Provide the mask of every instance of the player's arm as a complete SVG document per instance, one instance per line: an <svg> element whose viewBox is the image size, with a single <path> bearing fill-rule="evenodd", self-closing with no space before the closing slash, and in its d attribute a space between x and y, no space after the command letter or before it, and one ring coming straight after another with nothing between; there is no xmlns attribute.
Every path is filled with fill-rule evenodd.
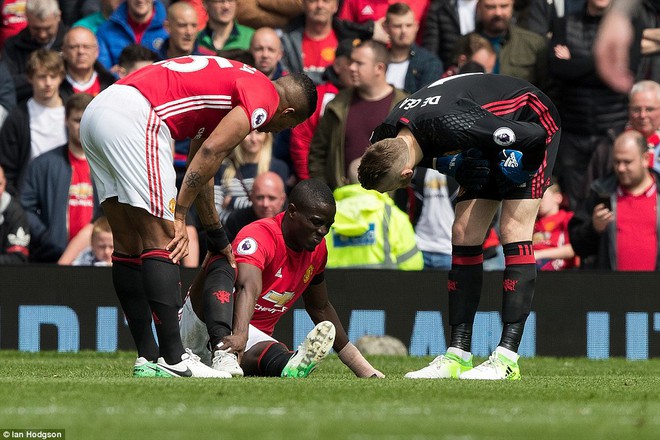
<svg viewBox="0 0 660 440"><path fill-rule="evenodd" d="M303 294L303 299L307 313L315 324L326 320L333 323L336 331L336 335L333 347L344 364L345 364L359 377L385 377L382 373L374 368L362 355L356 347L350 342L336 311L330 302L328 297L326 284L323 273L317 274Z"/></svg>
<svg viewBox="0 0 660 440"><path fill-rule="evenodd" d="M262 271L257 267L251 264L245 263L239 263L238 268L238 276L235 285L235 297L232 335L225 337L223 340L224 347L228 347L233 351L241 353L245 348L248 338L248 330L250 321L253 315L256 302L262 290Z"/></svg>
<svg viewBox="0 0 660 440"><path fill-rule="evenodd" d="M538 260L545 259L569 259L575 257L575 252L571 244L567 244L556 247L543 249L534 251L535 258Z"/></svg>
<svg viewBox="0 0 660 440"><path fill-rule="evenodd" d="M223 226L219 218L218 212L215 207L214 194L214 179L210 179L200 190L194 202L197 215L206 233L207 242L206 247L210 253L220 253L224 255L232 267L236 267L235 259L230 246L221 247L224 243L226 236L226 231L223 230ZM187 169L192 160L201 147L206 138L191 140L187 163Z"/></svg>
<svg viewBox="0 0 660 440"><path fill-rule="evenodd" d="M188 240L185 228L185 221L188 210L202 189L206 187L218 170L222 162L227 156L247 135L250 131L250 122L243 108L235 107L224 117L210 135L201 144L190 161L184 177L180 193L177 198L174 223L175 233L174 239L166 247L171 251L170 258L177 261L187 255L187 246ZM231 252L226 235L217 234L215 246L224 253ZM202 198L205 199L209 196L207 192Z"/></svg>

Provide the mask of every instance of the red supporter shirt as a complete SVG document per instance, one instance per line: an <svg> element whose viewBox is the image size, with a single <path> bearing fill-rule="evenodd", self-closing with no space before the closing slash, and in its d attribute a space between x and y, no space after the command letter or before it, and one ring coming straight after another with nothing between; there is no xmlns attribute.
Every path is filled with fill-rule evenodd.
<svg viewBox="0 0 660 440"><path fill-rule="evenodd" d="M628 193L619 188L617 192L616 221L617 271L655 271L656 265L658 248L657 223L656 183L655 182L643 193L636 196Z"/></svg>
<svg viewBox="0 0 660 440"><path fill-rule="evenodd" d="M143 23L139 23L132 19L129 14L128 19L128 23L132 30L134 34L136 43L139 44L141 43L141 40L144 34L149 27L155 14L155 9L154 9L151 16L148 21Z"/></svg>
<svg viewBox="0 0 660 440"><path fill-rule="evenodd" d="M169 59L147 66L120 80L116 83L132 86L139 90L152 105L155 112L169 127L173 139L180 140L191 138L207 137L224 117L235 107L241 107L250 121L251 129L255 129L270 121L277 111L279 103L279 95L269 79L254 68L239 62L218 57L206 56L185 56L179 58Z"/></svg>
<svg viewBox="0 0 660 440"><path fill-rule="evenodd" d="M338 45L338 41L335 32L331 31L327 37L319 40L314 40L310 38L305 34L302 41L303 63L304 72L324 72L327 66L331 65L334 61L335 57L335 52Z"/></svg>
<svg viewBox="0 0 660 440"><path fill-rule="evenodd" d="M72 86L74 93L87 93L95 96L99 94L101 90L101 85L98 76L97 72L95 71L92 76L92 80L87 83L83 85L82 84L69 81Z"/></svg>
<svg viewBox="0 0 660 440"><path fill-rule="evenodd" d="M563 210L559 210L556 214L546 216L537 220L534 226L533 243L534 250L539 250L558 247L570 244L568 232L568 224L574 213ZM540 268L542 270L562 270L571 268L575 266L575 258L570 259L558 259L550 260Z"/></svg>
<svg viewBox="0 0 660 440"><path fill-rule="evenodd" d="M0 17L2 21L0 28L0 50L4 45L6 39L17 34L27 26L26 7L26 0L7 0L2 3L0 14Z"/></svg>
<svg viewBox="0 0 660 440"><path fill-rule="evenodd" d="M385 17L388 7L392 4L401 2L398 0L344 0L338 15L339 19L347 20L359 23L363 23L369 20L377 21L381 18ZM430 2L429 0L409 0L404 3L409 5L413 12L417 22L422 24Z"/></svg>
<svg viewBox="0 0 660 440"><path fill-rule="evenodd" d="M69 151L68 155L72 168L71 184L69 191L68 218L69 240L76 236L81 229L92 221L94 206L93 189L89 165L86 159L77 158Z"/></svg>
<svg viewBox="0 0 660 440"><path fill-rule="evenodd" d="M335 97L338 92L337 86L329 82L327 82L316 86L318 98L315 112L306 120L291 130L290 146L289 151L294 171L299 180L309 179L308 158L311 142L315 131L325 110L325 106Z"/></svg>
<svg viewBox="0 0 660 440"><path fill-rule="evenodd" d="M325 239L317 246L313 252L306 251L296 252L286 246L283 237L281 224L286 211L272 218L258 220L244 227L239 233L233 242L233 250L237 263L250 264L262 270L262 292L256 303L251 324L268 335L272 335L275 325L283 314L287 312L307 288L314 277L324 271L327 259L327 251Z"/></svg>

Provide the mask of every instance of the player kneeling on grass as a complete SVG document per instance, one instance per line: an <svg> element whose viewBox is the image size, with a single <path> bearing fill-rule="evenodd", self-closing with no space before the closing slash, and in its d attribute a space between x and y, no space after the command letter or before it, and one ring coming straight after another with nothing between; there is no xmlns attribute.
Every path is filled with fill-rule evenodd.
<svg viewBox="0 0 660 440"><path fill-rule="evenodd" d="M327 256L325 237L333 223L336 207L331 190L321 181L310 179L301 182L291 191L287 210L272 218L261 219L244 227L233 242L233 249L238 267L237 277L224 256L209 256L190 289L189 296L184 305L180 325L183 344L190 347L206 364L219 371L229 372L234 376L250 375L257 376L307 377L333 347L342 361L359 377L385 377L382 373L374 368L348 339L347 335L328 297L324 273ZM275 325L302 295L308 314L316 325L294 353L283 344L272 337Z"/></svg>

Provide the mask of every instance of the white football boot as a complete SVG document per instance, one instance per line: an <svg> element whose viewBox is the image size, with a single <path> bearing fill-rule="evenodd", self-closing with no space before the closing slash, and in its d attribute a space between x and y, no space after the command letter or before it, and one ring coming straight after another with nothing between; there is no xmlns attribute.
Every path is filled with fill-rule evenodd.
<svg viewBox="0 0 660 440"><path fill-rule="evenodd" d="M237 355L226 350L222 350L220 344L213 353L212 368L217 371L229 373L232 377L239 376L241 377L245 375L239 364Z"/></svg>
<svg viewBox="0 0 660 440"><path fill-rule="evenodd" d="M173 365L167 364L163 358L159 358L157 364L158 368L157 377L188 377L211 378L232 378L231 374L224 371L218 371L203 364L200 360L199 356L195 355L190 349L186 349L184 354L181 357L181 362Z"/></svg>

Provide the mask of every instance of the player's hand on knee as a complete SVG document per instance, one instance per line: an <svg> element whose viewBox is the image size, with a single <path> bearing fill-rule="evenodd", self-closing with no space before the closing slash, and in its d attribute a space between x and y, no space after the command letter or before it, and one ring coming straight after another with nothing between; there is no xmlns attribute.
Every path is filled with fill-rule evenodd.
<svg viewBox="0 0 660 440"><path fill-rule="evenodd" d="M181 261L184 257L188 255L188 246L189 240L186 227L185 220L175 218L174 223L174 238L167 244L166 248L170 253L169 258L175 263Z"/></svg>
<svg viewBox="0 0 660 440"><path fill-rule="evenodd" d="M227 260L234 269L236 266L235 258L233 254L231 244L229 241L224 227L218 227L220 228L207 229L206 233L207 241L207 248L209 252L216 255L223 254Z"/></svg>
<svg viewBox="0 0 660 440"><path fill-rule="evenodd" d="M533 177L537 170L531 171L525 170L523 167L523 153L517 150L506 149L499 152L498 157L500 161L498 166L505 178L516 184L521 184L526 182Z"/></svg>
<svg viewBox="0 0 660 440"><path fill-rule="evenodd" d="M463 153L462 152L463 158L461 166L457 169L454 177L458 183L466 189L475 190L479 190L488 182L490 175L490 163L484 156L482 151L476 148L472 148Z"/></svg>

